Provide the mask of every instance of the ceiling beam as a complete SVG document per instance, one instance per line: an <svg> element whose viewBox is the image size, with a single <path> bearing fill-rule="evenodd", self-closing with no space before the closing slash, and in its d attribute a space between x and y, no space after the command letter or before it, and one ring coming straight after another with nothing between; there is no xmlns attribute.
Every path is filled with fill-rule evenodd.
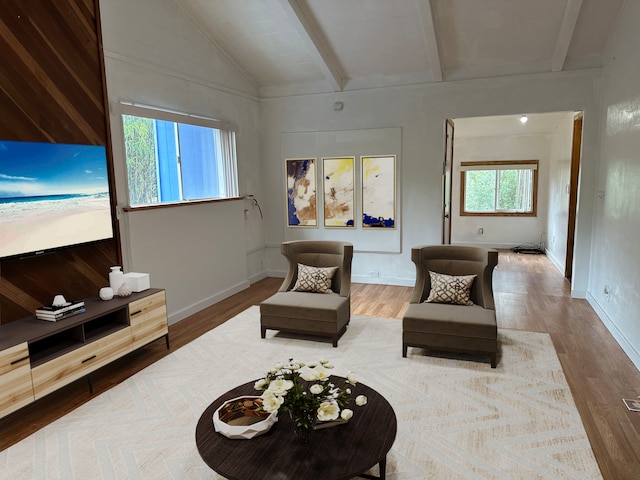
<svg viewBox="0 0 640 480"><path fill-rule="evenodd" d="M557 72L562 71L570 43L574 33L575 28L582 4L584 0L568 0L564 12L551 63L551 68L552 72Z"/></svg>
<svg viewBox="0 0 640 480"><path fill-rule="evenodd" d="M435 82L440 82L443 80L442 67L440 58L435 25L433 16L433 12L430 0L420 0L419 5L421 14L424 39L432 77Z"/></svg>
<svg viewBox="0 0 640 480"><path fill-rule="evenodd" d="M295 22L296 27L302 38L308 45L318 65L331 85L334 91L343 91L346 82L345 75L342 70L337 59L326 41L314 19L301 7L297 0L279 0L286 14Z"/></svg>

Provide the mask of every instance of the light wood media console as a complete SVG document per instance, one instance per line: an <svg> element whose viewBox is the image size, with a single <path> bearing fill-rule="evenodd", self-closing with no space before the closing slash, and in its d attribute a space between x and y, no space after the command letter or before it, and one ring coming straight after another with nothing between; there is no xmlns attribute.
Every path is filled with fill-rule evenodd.
<svg viewBox="0 0 640 480"><path fill-rule="evenodd" d="M34 401L83 376L87 376L91 388L90 373L114 360L163 336L169 349L168 327L165 290L160 289L149 289L124 298L116 297L105 302L96 297L84 299L87 312L54 322L36 319L35 315L0 326L0 418Z"/></svg>

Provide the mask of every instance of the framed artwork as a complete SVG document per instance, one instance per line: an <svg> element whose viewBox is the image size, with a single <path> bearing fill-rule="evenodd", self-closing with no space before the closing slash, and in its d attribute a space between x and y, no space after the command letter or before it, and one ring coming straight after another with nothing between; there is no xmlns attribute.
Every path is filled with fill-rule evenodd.
<svg viewBox="0 0 640 480"><path fill-rule="evenodd" d="M326 157L322 159L323 161L323 215L325 227L336 227L355 228L355 211L354 188L355 178L354 173L355 157Z"/></svg>
<svg viewBox="0 0 640 480"><path fill-rule="evenodd" d="M316 158L297 158L295 159L285 159L286 173L287 203L287 221L289 227L318 227L317 209L316 176Z"/></svg>
<svg viewBox="0 0 640 480"><path fill-rule="evenodd" d="M396 228L396 192L395 185L396 155L388 155L384 156L361 156L362 184L362 228L377 228L392 229Z"/></svg>

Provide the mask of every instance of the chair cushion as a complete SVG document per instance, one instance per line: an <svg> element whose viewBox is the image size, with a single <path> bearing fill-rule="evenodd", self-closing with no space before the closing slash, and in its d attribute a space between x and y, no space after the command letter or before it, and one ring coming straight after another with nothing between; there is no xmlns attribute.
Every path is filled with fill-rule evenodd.
<svg viewBox="0 0 640 480"><path fill-rule="evenodd" d="M431 287L429 295L425 302L430 303L440 303L462 305L470 306L474 304L470 299L471 288L476 277L476 275L453 276L429 271Z"/></svg>
<svg viewBox="0 0 640 480"><path fill-rule="evenodd" d="M332 293L331 284L332 286L332 279L339 267L315 267L297 263L297 279L292 291L322 293L327 294Z"/></svg>
<svg viewBox="0 0 640 480"><path fill-rule="evenodd" d="M335 293L323 295L319 295L315 293L290 291L288 292L278 292L261 303L260 308L261 315L265 315L271 317L279 317L302 318L310 320L314 320L330 322L336 322L338 318L348 317L350 306L349 298L341 296Z"/></svg>
<svg viewBox="0 0 640 480"><path fill-rule="evenodd" d="M462 337L497 338L497 327L495 311L490 309L485 309L478 305L468 306L432 303L421 303L419 304L410 304L403 318L403 330L410 331L459 336Z"/></svg>

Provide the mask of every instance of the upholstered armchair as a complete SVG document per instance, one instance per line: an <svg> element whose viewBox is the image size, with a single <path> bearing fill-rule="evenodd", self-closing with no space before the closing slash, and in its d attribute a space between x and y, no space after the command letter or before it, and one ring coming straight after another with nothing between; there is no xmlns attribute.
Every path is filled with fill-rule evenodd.
<svg viewBox="0 0 640 480"><path fill-rule="evenodd" d="M408 347L418 347L435 351L448 351L490 355L491 368L496 368L496 356L498 349L496 316L492 285L492 273L498 262L498 254L497 250L474 247L444 245L416 247L412 249L412 259L416 268L416 281L410 304L403 318L403 357L407 356Z"/></svg>
<svg viewBox="0 0 640 480"><path fill-rule="evenodd" d="M333 241L302 241L282 242L281 251L288 261L288 272L278 292L260 304L261 337L265 338L267 329L290 333L326 337L331 339L334 347L337 347L338 340L344 333L350 320L350 303L351 269L353 246L349 243Z"/></svg>

